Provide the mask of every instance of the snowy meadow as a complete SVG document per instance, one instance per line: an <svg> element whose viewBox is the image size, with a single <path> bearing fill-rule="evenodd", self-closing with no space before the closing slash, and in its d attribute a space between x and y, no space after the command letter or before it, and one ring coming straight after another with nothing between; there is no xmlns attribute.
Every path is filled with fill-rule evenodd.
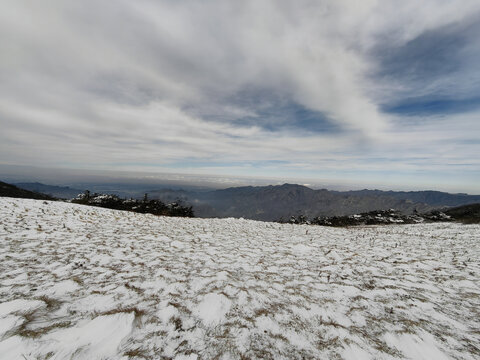
<svg viewBox="0 0 480 360"><path fill-rule="evenodd" d="M50 201L0 198L0 359L366 359L480 359L480 226L449 223L338 228L270 223L236 219L194 219L162 217Z"/></svg>

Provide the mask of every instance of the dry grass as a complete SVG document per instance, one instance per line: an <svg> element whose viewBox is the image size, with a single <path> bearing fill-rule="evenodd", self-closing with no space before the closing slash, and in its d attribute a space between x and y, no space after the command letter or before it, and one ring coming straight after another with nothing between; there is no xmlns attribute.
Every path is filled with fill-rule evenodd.
<svg viewBox="0 0 480 360"><path fill-rule="evenodd" d="M26 323L20 327L20 328L16 333L17 335L28 338L38 338L54 329L61 328L67 328L71 326L73 324L69 321L64 321L66 322L60 322L56 323L43 327L34 329L30 329L26 328L28 325L28 323Z"/></svg>
<svg viewBox="0 0 480 360"><path fill-rule="evenodd" d="M131 349L124 352L124 356L135 359L136 358L151 359L151 358L148 353L148 350L143 349L139 347L140 348Z"/></svg>
<svg viewBox="0 0 480 360"><path fill-rule="evenodd" d="M113 309L106 311L98 312L94 312L94 317L101 316L105 316L112 315L120 313L130 313L134 312L135 318L139 318L145 315L147 311L140 309L136 307L127 307L125 308L121 308Z"/></svg>

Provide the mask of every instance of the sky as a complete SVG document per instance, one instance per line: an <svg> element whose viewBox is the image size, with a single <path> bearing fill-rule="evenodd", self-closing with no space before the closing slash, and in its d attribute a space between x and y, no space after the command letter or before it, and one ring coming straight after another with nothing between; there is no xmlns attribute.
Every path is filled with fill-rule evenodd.
<svg viewBox="0 0 480 360"><path fill-rule="evenodd" d="M135 1L3 0L0 4L0 165L61 169L197 175L287 179L367 187L403 189L431 189L480 194L480 2L476 0L387 0L287 1L277 0Z"/></svg>

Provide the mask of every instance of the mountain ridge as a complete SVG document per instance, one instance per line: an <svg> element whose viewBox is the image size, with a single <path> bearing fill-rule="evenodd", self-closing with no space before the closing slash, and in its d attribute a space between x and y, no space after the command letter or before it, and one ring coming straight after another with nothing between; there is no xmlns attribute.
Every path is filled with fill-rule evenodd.
<svg viewBox="0 0 480 360"><path fill-rule="evenodd" d="M134 197L141 198L147 192L150 199L157 199L168 203L178 201L192 206L196 216L204 218L217 217L222 218L231 217L267 221L275 221L286 220L293 216L304 216L311 218L326 216L345 216L377 210L385 210L393 208L404 214L410 214L414 212L427 212L439 208L460 206L475 203L480 203L480 195L454 194L432 190L418 191L385 191L376 189L372 190L366 189L361 190L341 191L322 189L313 189L303 185L287 183L280 185L254 186L245 186L203 191L195 190L183 190L164 188L151 190L139 187ZM22 183L16 185L47 191L59 198L64 197L67 192L78 194L79 190L66 187L52 186L39 183Z"/></svg>
<svg viewBox="0 0 480 360"><path fill-rule="evenodd" d="M200 217L242 217L250 219L269 221L285 220L292 216L302 215L311 218L319 216L342 216L382 209L394 208L405 214L430 211L434 209L449 206L457 206L480 202L480 196L475 195L455 194L431 191L410 192L414 196L409 196L409 192L403 192L372 190L349 191L343 192L324 189L315 190L303 185L285 183L280 185L233 187L206 192L173 191L162 189L150 192L151 196L160 198L165 201L180 199L194 206L196 215Z"/></svg>

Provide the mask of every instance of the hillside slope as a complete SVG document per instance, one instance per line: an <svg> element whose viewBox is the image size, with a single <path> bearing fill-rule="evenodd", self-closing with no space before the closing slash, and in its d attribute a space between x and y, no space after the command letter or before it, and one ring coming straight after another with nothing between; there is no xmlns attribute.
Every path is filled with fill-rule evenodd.
<svg viewBox="0 0 480 360"><path fill-rule="evenodd" d="M14 185L22 189L28 190L34 192L46 194L56 198L63 199L70 199L74 198L79 194L84 192L83 190L75 189L71 188L67 186L60 186L48 185L37 182L31 183L15 183Z"/></svg>
<svg viewBox="0 0 480 360"><path fill-rule="evenodd" d="M0 198L0 357L7 359L160 359L415 359L475 359L480 357L480 312L480 226L453 224L410 225L383 227L336 228L268 223L234 219L190 219L153 216L58 202Z"/></svg>
<svg viewBox="0 0 480 360"><path fill-rule="evenodd" d="M22 189L16 186L6 183L0 181L0 197L24 198L30 199L47 200L52 200L55 199L51 196L44 194Z"/></svg>

